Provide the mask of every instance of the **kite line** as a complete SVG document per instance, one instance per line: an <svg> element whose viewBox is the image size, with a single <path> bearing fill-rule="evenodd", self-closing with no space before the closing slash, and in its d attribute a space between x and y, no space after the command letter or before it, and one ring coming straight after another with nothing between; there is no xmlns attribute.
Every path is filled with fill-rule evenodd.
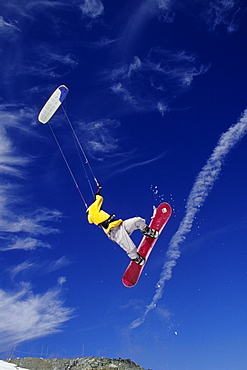
<svg viewBox="0 0 247 370"><path fill-rule="evenodd" d="M44 124L48 123L50 129L56 143L63 158L69 172L78 191L81 198L84 203L85 207L88 208L87 204L74 175L70 166L63 151L61 146L49 121L53 116L62 103L66 97L68 93L69 89L65 85L61 85L56 89L47 101L41 110L38 117L39 121ZM89 167L88 168L96 184L97 188L101 188L87 157L83 148L80 142L72 124L62 104L63 113L68 122L74 138L79 157L86 177L92 194L93 196L94 194L93 188L87 172L85 164ZM84 158L85 163L83 161L81 157L81 152Z"/></svg>
<svg viewBox="0 0 247 370"><path fill-rule="evenodd" d="M62 149L54 132L49 122L48 124L51 131L55 141L57 145L64 160L68 170L78 191L81 198L84 203L85 207L88 208L87 204L82 194L78 184L73 173L69 164Z"/></svg>
<svg viewBox="0 0 247 370"><path fill-rule="evenodd" d="M69 124L75 139L84 157L85 161L86 165L87 164L92 175L97 187L99 187L100 186L93 171L88 159L81 145L77 135L69 118L63 106L62 107L64 114Z"/></svg>

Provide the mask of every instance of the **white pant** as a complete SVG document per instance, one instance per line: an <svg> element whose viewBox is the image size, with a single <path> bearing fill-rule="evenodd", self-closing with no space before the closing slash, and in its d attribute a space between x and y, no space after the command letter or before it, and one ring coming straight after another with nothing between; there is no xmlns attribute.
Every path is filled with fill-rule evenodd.
<svg viewBox="0 0 247 370"><path fill-rule="evenodd" d="M108 235L109 238L113 241L117 243L120 247L124 249L129 257L129 258L134 259L138 257L137 250L137 249L134 243L130 237L130 236L133 232L134 231L138 229L142 230L146 225L146 224L145 220L140 217L135 217L126 220L121 224L118 226L111 229Z"/></svg>

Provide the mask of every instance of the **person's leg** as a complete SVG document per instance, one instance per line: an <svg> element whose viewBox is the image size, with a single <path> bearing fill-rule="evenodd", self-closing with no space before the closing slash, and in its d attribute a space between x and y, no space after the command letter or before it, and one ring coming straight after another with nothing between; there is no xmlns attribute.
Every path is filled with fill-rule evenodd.
<svg viewBox="0 0 247 370"><path fill-rule="evenodd" d="M122 224L128 234L130 235L134 232L132 231L138 230L136 229L142 230L145 228L146 224L145 220L143 218L139 217L134 217L123 221L123 223Z"/></svg>
<svg viewBox="0 0 247 370"><path fill-rule="evenodd" d="M138 258L137 250L136 246L130 237L129 234L124 226L124 221L122 224L117 227L113 228L108 235L111 240L115 242L123 249L124 249L128 256L132 259Z"/></svg>
<svg viewBox="0 0 247 370"><path fill-rule="evenodd" d="M131 235L133 231L137 230L138 229L146 236L154 238L157 238L159 234L157 230L152 229L147 225L146 224L145 220L140 217L136 217L128 219L124 221L123 220L123 225L129 235Z"/></svg>

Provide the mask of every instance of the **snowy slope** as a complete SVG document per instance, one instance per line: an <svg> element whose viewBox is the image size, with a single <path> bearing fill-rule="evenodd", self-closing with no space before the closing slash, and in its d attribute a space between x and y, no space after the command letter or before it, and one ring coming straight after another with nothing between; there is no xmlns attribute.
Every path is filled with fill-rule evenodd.
<svg viewBox="0 0 247 370"><path fill-rule="evenodd" d="M17 365L8 363L4 361L0 360L0 370L27 370L29 369L25 369L23 368L17 367Z"/></svg>

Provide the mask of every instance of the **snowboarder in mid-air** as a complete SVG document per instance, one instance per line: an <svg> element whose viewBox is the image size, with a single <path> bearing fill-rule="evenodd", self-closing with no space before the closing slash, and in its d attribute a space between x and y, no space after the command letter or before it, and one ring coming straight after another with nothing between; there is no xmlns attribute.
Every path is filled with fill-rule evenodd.
<svg viewBox="0 0 247 370"><path fill-rule="evenodd" d="M136 285L140 277L146 262L159 236L170 217L172 213L172 207L167 203L162 203L156 208L154 208L152 217L148 226L142 217L134 217L126 220L116 219L114 214L110 215L102 210L103 198L100 193L100 187L78 138L74 129L68 117L64 108L63 108L65 116L69 124L76 142L93 177L98 190L95 196L95 201L88 207L79 187L75 177L66 158L54 132L51 125L49 126L59 149L81 198L87 210L88 222L100 226L110 239L120 245L125 251L131 260L123 275L122 280L123 284L127 287L132 287ZM69 90L66 86L60 85L52 94L41 110L38 116L38 120L43 124L48 123L64 100ZM137 249L130 236L137 228L145 235L139 245ZM85 168L84 169L85 173L92 191L92 186Z"/></svg>
<svg viewBox="0 0 247 370"><path fill-rule="evenodd" d="M130 236L133 232L138 229L146 236L156 239L159 235L158 231L152 229L148 226L143 218L139 217L134 217L126 220L116 219L114 214L110 215L101 209L102 205L104 199L100 193L101 187L99 186L96 194L95 195L95 201L91 204L87 210L88 220L89 223L92 223L100 227L107 235L109 239L117 243L121 248L125 250L130 259L134 261L139 265L145 265L145 259L141 255L137 253L137 249L135 245Z"/></svg>

